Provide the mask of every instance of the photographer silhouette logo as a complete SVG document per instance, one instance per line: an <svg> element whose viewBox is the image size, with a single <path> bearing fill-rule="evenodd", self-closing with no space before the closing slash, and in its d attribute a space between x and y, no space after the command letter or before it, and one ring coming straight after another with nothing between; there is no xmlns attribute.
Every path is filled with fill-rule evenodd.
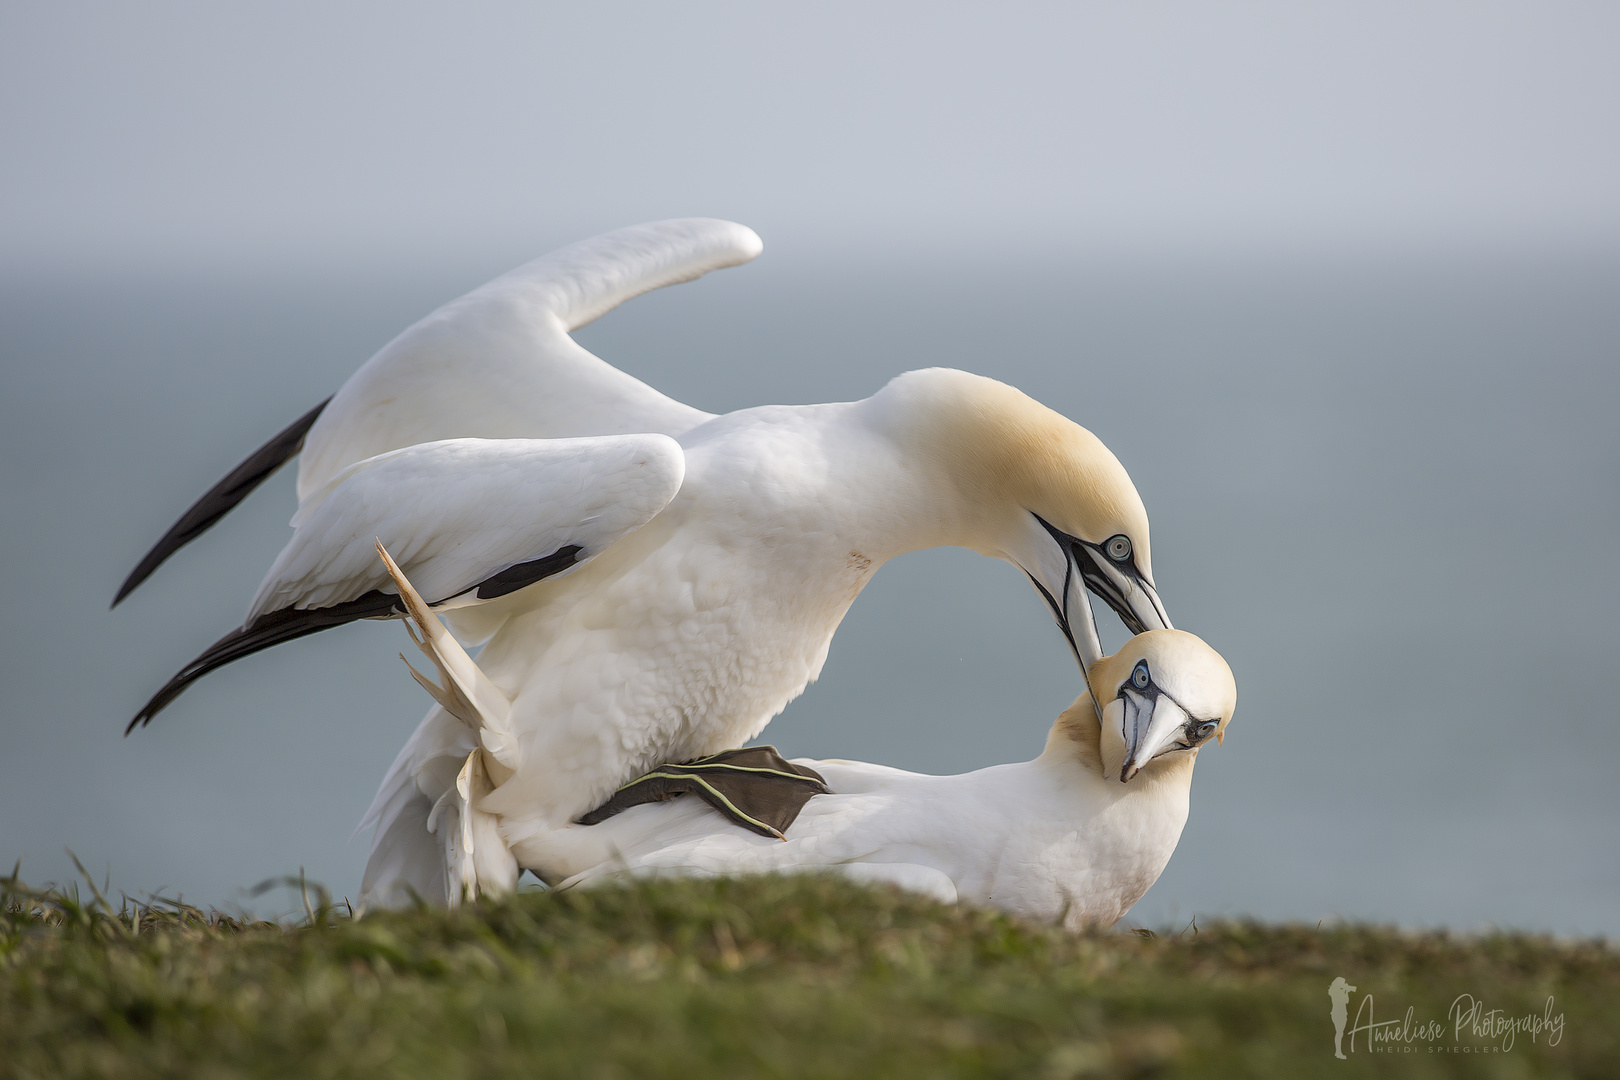
<svg viewBox="0 0 1620 1080"><path fill-rule="evenodd" d="M1342 1049L1342 1042L1348 1018L1348 1002L1349 994L1357 989L1341 976L1335 978L1327 990L1331 1000L1331 1018L1335 1027L1334 1046L1335 1057L1342 1060L1348 1060Z"/></svg>
<svg viewBox="0 0 1620 1080"><path fill-rule="evenodd" d="M1466 992L1455 997L1444 1021L1421 1018L1412 1005L1394 1019L1377 1020L1373 992L1361 995L1352 1014L1350 996L1359 990L1340 975L1329 984L1330 1015L1334 1028L1334 1056L1343 1061L1356 1052L1358 1035L1363 1040L1362 1052L1371 1054L1452 1053L1470 1054L1511 1052L1521 1037L1553 1047L1561 1044L1565 1028L1565 1014L1556 1011L1556 1000L1549 994L1539 1011L1512 1012L1488 1006L1485 1000Z"/></svg>

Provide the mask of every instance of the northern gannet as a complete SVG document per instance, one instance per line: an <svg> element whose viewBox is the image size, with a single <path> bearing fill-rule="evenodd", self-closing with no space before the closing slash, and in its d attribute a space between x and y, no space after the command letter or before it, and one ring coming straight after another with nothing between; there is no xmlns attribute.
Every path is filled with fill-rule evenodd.
<svg viewBox="0 0 1620 1080"><path fill-rule="evenodd" d="M636 805L594 825L575 824L525 838L494 812L499 779L522 767L522 748L509 740L504 701L401 577L418 644L437 668L440 684L412 672L470 731L488 732L461 763L457 781L435 807L433 825L448 837L434 880L448 903L509 887L522 866L556 887L574 887L634 876L701 876L813 871L839 873L859 881L886 882L949 902L964 901L1071 928L1112 925L1156 882L1172 854L1188 816L1191 778L1198 751L1210 738L1222 739L1236 704L1236 686L1227 663L1202 640L1181 630L1148 630L1092 666L1090 683L1104 705L1099 711L1085 692L1055 722L1037 759L950 776L930 776L862 762L802 759L791 764L824 780L831 794L802 794L797 816L778 839L739 827L693 796Z"/></svg>
<svg viewBox="0 0 1620 1080"><path fill-rule="evenodd" d="M1086 589L1103 597L1133 632L1170 626L1152 579L1147 513L1124 467L1092 433L1003 383L947 368L906 372L861 402L759 407L716 416L673 401L583 350L568 333L643 291L754 258L761 246L753 231L725 221L687 219L628 228L576 244L520 268L441 308L385 346L329 400L272 440L192 508L130 575L120 599L171 552L208 527L280 465L301 451L295 532L259 588L244 623L180 671L130 723L144 723L205 672L267 646L357 619L397 616L404 606L371 552L380 538L464 641L486 643L478 663L511 704L512 738L524 744L524 767L492 797L505 821L561 827L649 766L742 745L820 674L834 630L865 582L888 558L925 547L960 545L1016 564L1043 595L1084 671L1102 654ZM427 845L426 820L466 754L464 727L435 709L399 754L367 819L379 823L367 883L386 879L392 852Z"/></svg>

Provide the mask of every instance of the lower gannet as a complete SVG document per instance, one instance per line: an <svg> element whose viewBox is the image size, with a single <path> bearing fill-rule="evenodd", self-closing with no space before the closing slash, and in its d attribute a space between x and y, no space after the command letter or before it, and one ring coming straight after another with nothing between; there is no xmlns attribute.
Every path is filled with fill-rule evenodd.
<svg viewBox="0 0 1620 1080"><path fill-rule="evenodd" d="M1045 599L1083 669L1102 655L1087 590L1102 596L1134 632L1170 626L1152 578L1147 512L1118 459L1090 432L1007 385L960 371L933 368L901 374L865 401L803 406L764 406L716 416L673 401L581 349L568 333L643 291L751 259L761 246L746 227L696 218L628 228L566 248L492 282L421 320L373 357L330 399L270 442L191 509L129 577L120 598L174 550L208 527L281 463L301 452L295 532L262 583L244 621L162 687L130 725L146 722L208 670L274 644L358 619L396 617L404 606L371 551L379 538L463 641L485 643L478 665L509 706L510 739L524 747L522 762L489 801L524 836L567 823L652 765L710 754L749 741L821 671L836 626L873 572L895 555L932 546L964 546L1017 565ZM389 868L420 865L431 809L451 787L467 748L464 727L437 708L427 716L386 777L366 821L378 824L366 890L429 889Z"/></svg>
<svg viewBox="0 0 1620 1080"><path fill-rule="evenodd" d="M453 785L434 809L433 828L445 831L447 857L433 864L433 879L446 903L507 888L525 868L558 888L605 882L627 876L830 871L864 882L886 882L939 898L992 906L1025 918L1077 927L1111 925L1145 893L1166 866L1188 817L1191 776L1198 751L1211 737L1220 739L1236 705L1236 686L1226 662L1202 640L1181 630L1152 630L1092 666L1090 685L1104 705L1099 711L1085 693L1055 721L1040 757L953 776L933 776L847 760L798 760L792 765L824 782L831 794L803 793L786 832L744 828L693 796L632 806L594 825L575 824L527 836L490 809L502 778L522 765L522 747L509 741L501 702L472 661L401 578L421 648L432 660L442 682L417 677L475 738Z"/></svg>

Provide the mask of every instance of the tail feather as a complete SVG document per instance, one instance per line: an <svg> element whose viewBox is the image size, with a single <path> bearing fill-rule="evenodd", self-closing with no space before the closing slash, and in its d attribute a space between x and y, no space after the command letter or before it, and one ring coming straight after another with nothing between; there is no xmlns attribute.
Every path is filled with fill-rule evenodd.
<svg viewBox="0 0 1620 1080"><path fill-rule="evenodd" d="M477 809L478 805L494 788L484 767L487 756L475 749L468 755L453 787L447 790L435 812L440 820L430 822L430 826L440 838L444 849L448 904L455 907L463 900L475 900L481 894L499 895L513 890L521 871L500 833L498 819Z"/></svg>
<svg viewBox="0 0 1620 1080"><path fill-rule="evenodd" d="M510 724L510 700L480 669L419 595L379 540L375 546L403 601L410 619L406 626L418 648L432 661L444 685L438 685L406 662L414 679L447 711L471 728L491 757L490 772L496 784L503 783L518 768L518 744Z"/></svg>
<svg viewBox="0 0 1620 1080"><path fill-rule="evenodd" d="M453 906L483 894L497 895L514 889L521 870L500 832L498 818L481 810L483 799L516 771L518 746L510 727L510 703L435 616L379 541L376 549L395 584L408 616L407 629L416 645L433 662L442 682L437 683L406 663L414 679L429 692L443 712L434 709L390 770L366 820L378 820L379 830L366 874L363 898L384 904L420 879L443 884L435 899Z"/></svg>
<svg viewBox="0 0 1620 1080"><path fill-rule="evenodd" d="M415 900L435 905L448 903L449 891L445 865L438 840L426 826L432 807L432 801L412 785L406 798L382 822L373 843L361 885L360 910L407 906Z"/></svg>

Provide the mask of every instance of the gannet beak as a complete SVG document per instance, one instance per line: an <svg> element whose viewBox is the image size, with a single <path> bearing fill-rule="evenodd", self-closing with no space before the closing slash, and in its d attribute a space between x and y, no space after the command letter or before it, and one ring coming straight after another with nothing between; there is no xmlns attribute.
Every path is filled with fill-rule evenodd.
<svg viewBox="0 0 1620 1080"><path fill-rule="evenodd" d="M1128 692L1123 695L1123 731L1127 752L1120 776L1121 783L1128 782L1150 761L1168 747L1187 726L1190 718L1185 710L1166 694L1146 696Z"/></svg>
<svg viewBox="0 0 1620 1080"><path fill-rule="evenodd" d="M1151 578L1137 568L1128 548L1118 564L1105 553L1104 547L1060 531L1038 515L1031 515L1053 542L1037 545L1028 560L1013 560L1024 570L1049 605L1089 683L1090 668L1104 655L1088 591L1102 597L1135 635L1151 629L1173 628Z"/></svg>
<svg viewBox="0 0 1620 1080"><path fill-rule="evenodd" d="M1058 543L1043 543L1034 546L1027 557L1010 559L1023 571L1050 608L1055 621L1067 640L1083 674L1103 655L1095 621L1073 551L1074 539L1054 529L1036 515L1035 519Z"/></svg>
<svg viewBox="0 0 1620 1080"><path fill-rule="evenodd" d="M1116 612L1133 635L1156 629L1172 629L1171 623L1154 585L1146 576L1131 568L1128 572L1113 564L1099 547L1082 543L1073 549L1079 571L1088 590L1100 597Z"/></svg>

